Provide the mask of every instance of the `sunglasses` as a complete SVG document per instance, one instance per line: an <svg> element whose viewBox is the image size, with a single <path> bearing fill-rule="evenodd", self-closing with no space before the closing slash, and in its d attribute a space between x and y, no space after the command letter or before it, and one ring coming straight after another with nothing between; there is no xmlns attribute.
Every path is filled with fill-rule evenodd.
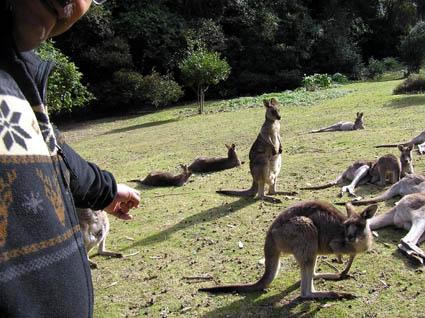
<svg viewBox="0 0 425 318"><path fill-rule="evenodd" d="M73 1L71 0L55 0L63 7L64 7ZM107 1L105 0L93 0L94 3L99 5L104 3L105 2ZM49 2L48 0L47 2Z"/></svg>

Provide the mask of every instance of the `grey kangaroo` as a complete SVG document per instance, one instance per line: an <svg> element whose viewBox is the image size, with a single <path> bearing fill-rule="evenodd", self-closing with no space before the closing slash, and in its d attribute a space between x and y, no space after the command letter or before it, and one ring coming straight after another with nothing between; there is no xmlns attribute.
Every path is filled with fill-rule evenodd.
<svg viewBox="0 0 425 318"><path fill-rule="evenodd" d="M425 259L425 252L417 246L425 240L425 193L415 193L404 196L395 206L385 213L373 217L370 221L370 226L371 230L374 230L393 225L399 228L402 228L408 231L407 235L403 237L398 245L399 250L413 261L422 265L424 265Z"/></svg>
<svg viewBox="0 0 425 318"><path fill-rule="evenodd" d="M310 131L310 133L330 132L335 131L350 131L355 130L364 129L363 114L363 112L357 112L355 121L354 123L352 122L342 121L327 127L325 127L315 130Z"/></svg>
<svg viewBox="0 0 425 318"><path fill-rule="evenodd" d="M396 147L401 144L401 145L408 146L412 146L412 147L416 145L418 148L419 155L420 154L424 154L425 152L425 131L424 131L417 136L411 139L410 141L393 144L389 144L381 145L376 146L376 148L389 147Z"/></svg>
<svg viewBox="0 0 425 318"><path fill-rule="evenodd" d="M249 152L249 161L250 171L253 179L251 188L247 190L220 190L216 193L234 196L254 196L257 194L258 199L264 200L276 203L277 202L282 202L278 199L265 195L265 185L268 184L268 194L272 195L282 193L276 191L277 178L280 172L281 166L281 157L282 149L280 133L280 122L281 117L278 111L278 103L276 99L272 99L263 101L266 111L265 116L265 120L258 135Z"/></svg>
<svg viewBox="0 0 425 318"><path fill-rule="evenodd" d="M170 186L183 186L188 180L192 173L189 168L185 165L179 165L183 169L182 173L178 175L174 175L168 172L162 172L158 171L150 172L145 178L141 180L135 179L129 181L133 182L137 182L144 185L160 187L165 186L163 187Z"/></svg>
<svg viewBox="0 0 425 318"><path fill-rule="evenodd" d="M241 165L241 161L240 161L236 152L236 145L234 144L230 145L224 144L228 150L228 157L199 157L194 160L188 167L190 171L195 172L211 172L224 170L233 168Z"/></svg>
<svg viewBox="0 0 425 318"><path fill-rule="evenodd" d="M352 201L352 205L365 205L385 201L397 196L404 196L410 194L416 193L425 192L425 174L408 174L380 195L369 199L357 200Z"/></svg>
<svg viewBox="0 0 425 318"><path fill-rule="evenodd" d="M391 185L398 181L402 177L409 173L413 173L412 156L412 148L409 146L406 147L401 145L397 148L400 150L400 159L391 154L385 155L375 160L357 160L352 164L341 174L334 180L326 184L317 186L306 187L300 188L303 190L315 190L328 188L337 185L341 185L346 180L352 182L348 185L342 187L339 196L342 197L346 191L350 196L356 196L355 191L356 186L360 184L370 183L384 186L387 180L388 180Z"/></svg>
<svg viewBox="0 0 425 318"><path fill-rule="evenodd" d="M83 238L88 260L91 268L97 268L97 264L89 259L88 253L96 246L98 246L98 255L108 256L111 257L121 258L124 256L120 253L107 251L105 245L106 238L109 232L110 226L108 217L106 212L102 210L93 210L88 208L84 209L78 208L76 209Z"/></svg>
<svg viewBox="0 0 425 318"><path fill-rule="evenodd" d="M301 201L281 212L273 222L267 232L264 246L265 262L265 271L261 279L252 284L220 286L200 289L200 291L206 291L214 293L227 292L248 292L261 291L268 287L278 273L280 262L280 254L292 254L301 268L301 299L321 299L325 298L338 299L355 297L351 294L339 292L324 292L316 291L313 285L313 280L319 278L334 280L346 278L355 256L369 249L373 241L371 232L367 221L376 213L377 205L367 207L360 215L356 213L353 207L349 202L346 206L347 212L347 217L329 203L320 201ZM350 258L344 270L339 273L315 273L316 257L324 254L349 254Z"/></svg>

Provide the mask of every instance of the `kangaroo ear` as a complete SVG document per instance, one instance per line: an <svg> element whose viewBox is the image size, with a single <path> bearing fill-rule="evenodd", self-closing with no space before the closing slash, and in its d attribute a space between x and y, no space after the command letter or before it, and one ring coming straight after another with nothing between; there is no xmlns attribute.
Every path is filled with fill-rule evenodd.
<svg viewBox="0 0 425 318"><path fill-rule="evenodd" d="M400 144L396 146L398 147L397 148L401 151L403 151L404 147L404 146Z"/></svg>
<svg viewBox="0 0 425 318"><path fill-rule="evenodd" d="M360 113L358 112L357 111L356 116L359 117Z"/></svg>
<svg viewBox="0 0 425 318"><path fill-rule="evenodd" d="M232 142L231 148L234 149L235 149L236 145L233 143Z"/></svg>
<svg viewBox="0 0 425 318"><path fill-rule="evenodd" d="M351 204L353 203L347 202L345 205L347 213L347 217L349 218L356 214L357 214L353 205Z"/></svg>
<svg viewBox="0 0 425 318"><path fill-rule="evenodd" d="M406 148L408 151L412 151L413 147L413 144L411 144L406 147Z"/></svg>
<svg viewBox="0 0 425 318"><path fill-rule="evenodd" d="M360 117L363 117L364 113L362 111L360 114Z"/></svg>
<svg viewBox="0 0 425 318"><path fill-rule="evenodd" d="M264 98L263 103L266 108L269 108L270 106L270 104L268 100L266 98L265 100Z"/></svg>
<svg viewBox="0 0 425 318"><path fill-rule="evenodd" d="M226 148L228 149L232 148L227 144L225 144Z"/></svg>
<svg viewBox="0 0 425 318"><path fill-rule="evenodd" d="M367 219L372 218L375 214L378 208L378 206L376 204L368 206L361 214L361 217L365 219Z"/></svg>
<svg viewBox="0 0 425 318"><path fill-rule="evenodd" d="M278 106L278 101L274 98L273 97L270 101L271 104L275 106Z"/></svg>

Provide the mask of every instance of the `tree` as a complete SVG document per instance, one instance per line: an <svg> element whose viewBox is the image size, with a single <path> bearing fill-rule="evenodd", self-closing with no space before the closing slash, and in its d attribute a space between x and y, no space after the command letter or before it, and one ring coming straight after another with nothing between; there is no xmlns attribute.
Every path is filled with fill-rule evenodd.
<svg viewBox="0 0 425 318"><path fill-rule="evenodd" d="M425 22L421 21L414 26L406 37L402 42L400 48L401 58L406 64L408 68L408 74L413 72L418 73L423 62L425 58Z"/></svg>
<svg viewBox="0 0 425 318"><path fill-rule="evenodd" d="M205 97L205 93L211 85L216 85L221 81L227 79L230 73L230 67L226 60L222 59L218 53L204 50L205 49L199 49L195 51L191 51L187 57L179 64L179 68L182 74L182 77L188 87L194 89L197 95L197 102L199 111L199 115L203 113Z"/></svg>
<svg viewBox="0 0 425 318"><path fill-rule="evenodd" d="M49 60L55 62L55 68L49 78L47 93L47 101L49 114L52 116L56 116L71 112L75 108L82 108L91 101L94 97L81 82L82 76L83 76L74 63L70 61L68 57L63 54L57 49L54 47L53 42L49 41L50 42L44 42L38 49L37 54L44 60Z"/></svg>

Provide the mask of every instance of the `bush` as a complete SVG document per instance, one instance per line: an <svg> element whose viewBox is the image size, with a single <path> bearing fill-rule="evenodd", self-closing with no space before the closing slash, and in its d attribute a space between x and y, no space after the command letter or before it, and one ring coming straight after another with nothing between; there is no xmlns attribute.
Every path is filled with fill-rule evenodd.
<svg viewBox="0 0 425 318"><path fill-rule="evenodd" d="M425 57L425 22L420 21L412 28L410 32L402 42L400 46L400 51L402 60L406 63L408 70L409 74L413 72L418 73L423 62Z"/></svg>
<svg viewBox="0 0 425 318"><path fill-rule="evenodd" d="M381 60L384 66L385 70L390 72L393 71L399 71L403 69L404 67L402 63L397 59L392 57L387 57Z"/></svg>
<svg viewBox="0 0 425 318"><path fill-rule="evenodd" d="M145 100L157 108L161 106L164 106L177 101L183 95L183 91L179 84L173 80L173 78L169 75L162 76L158 73L154 71L152 74L145 76L142 81L141 86L142 94Z"/></svg>
<svg viewBox="0 0 425 318"><path fill-rule="evenodd" d="M384 63L371 57L368 62L368 65L366 69L365 77L371 79L377 79L381 78L386 68Z"/></svg>
<svg viewBox="0 0 425 318"><path fill-rule="evenodd" d="M331 78L334 83L336 83L343 84L348 82L348 78L344 74L338 73L334 73L336 74L333 74Z"/></svg>
<svg viewBox="0 0 425 318"><path fill-rule="evenodd" d="M408 94L425 93L425 76L423 75L410 75L409 77L398 86L394 89L394 94Z"/></svg>
<svg viewBox="0 0 425 318"><path fill-rule="evenodd" d="M320 88L327 88L331 86L332 84L332 77L327 74L315 74L308 76L304 75L302 82L303 86L309 91L313 91Z"/></svg>
<svg viewBox="0 0 425 318"><path fill-rule="evenodd" d="M68 57L63 54L57 49L54 47L53 42L49 41L41 44L37 51L37 53L42 60L47 60L54 61L56 66L52 72L49 78L47 90L47 103L49 115L54 117L57 116L72 112L75 108L81 108L87 105L91 100L95 99L94 95L81 83L82 76L75 64L70 61Z"/></svg>

